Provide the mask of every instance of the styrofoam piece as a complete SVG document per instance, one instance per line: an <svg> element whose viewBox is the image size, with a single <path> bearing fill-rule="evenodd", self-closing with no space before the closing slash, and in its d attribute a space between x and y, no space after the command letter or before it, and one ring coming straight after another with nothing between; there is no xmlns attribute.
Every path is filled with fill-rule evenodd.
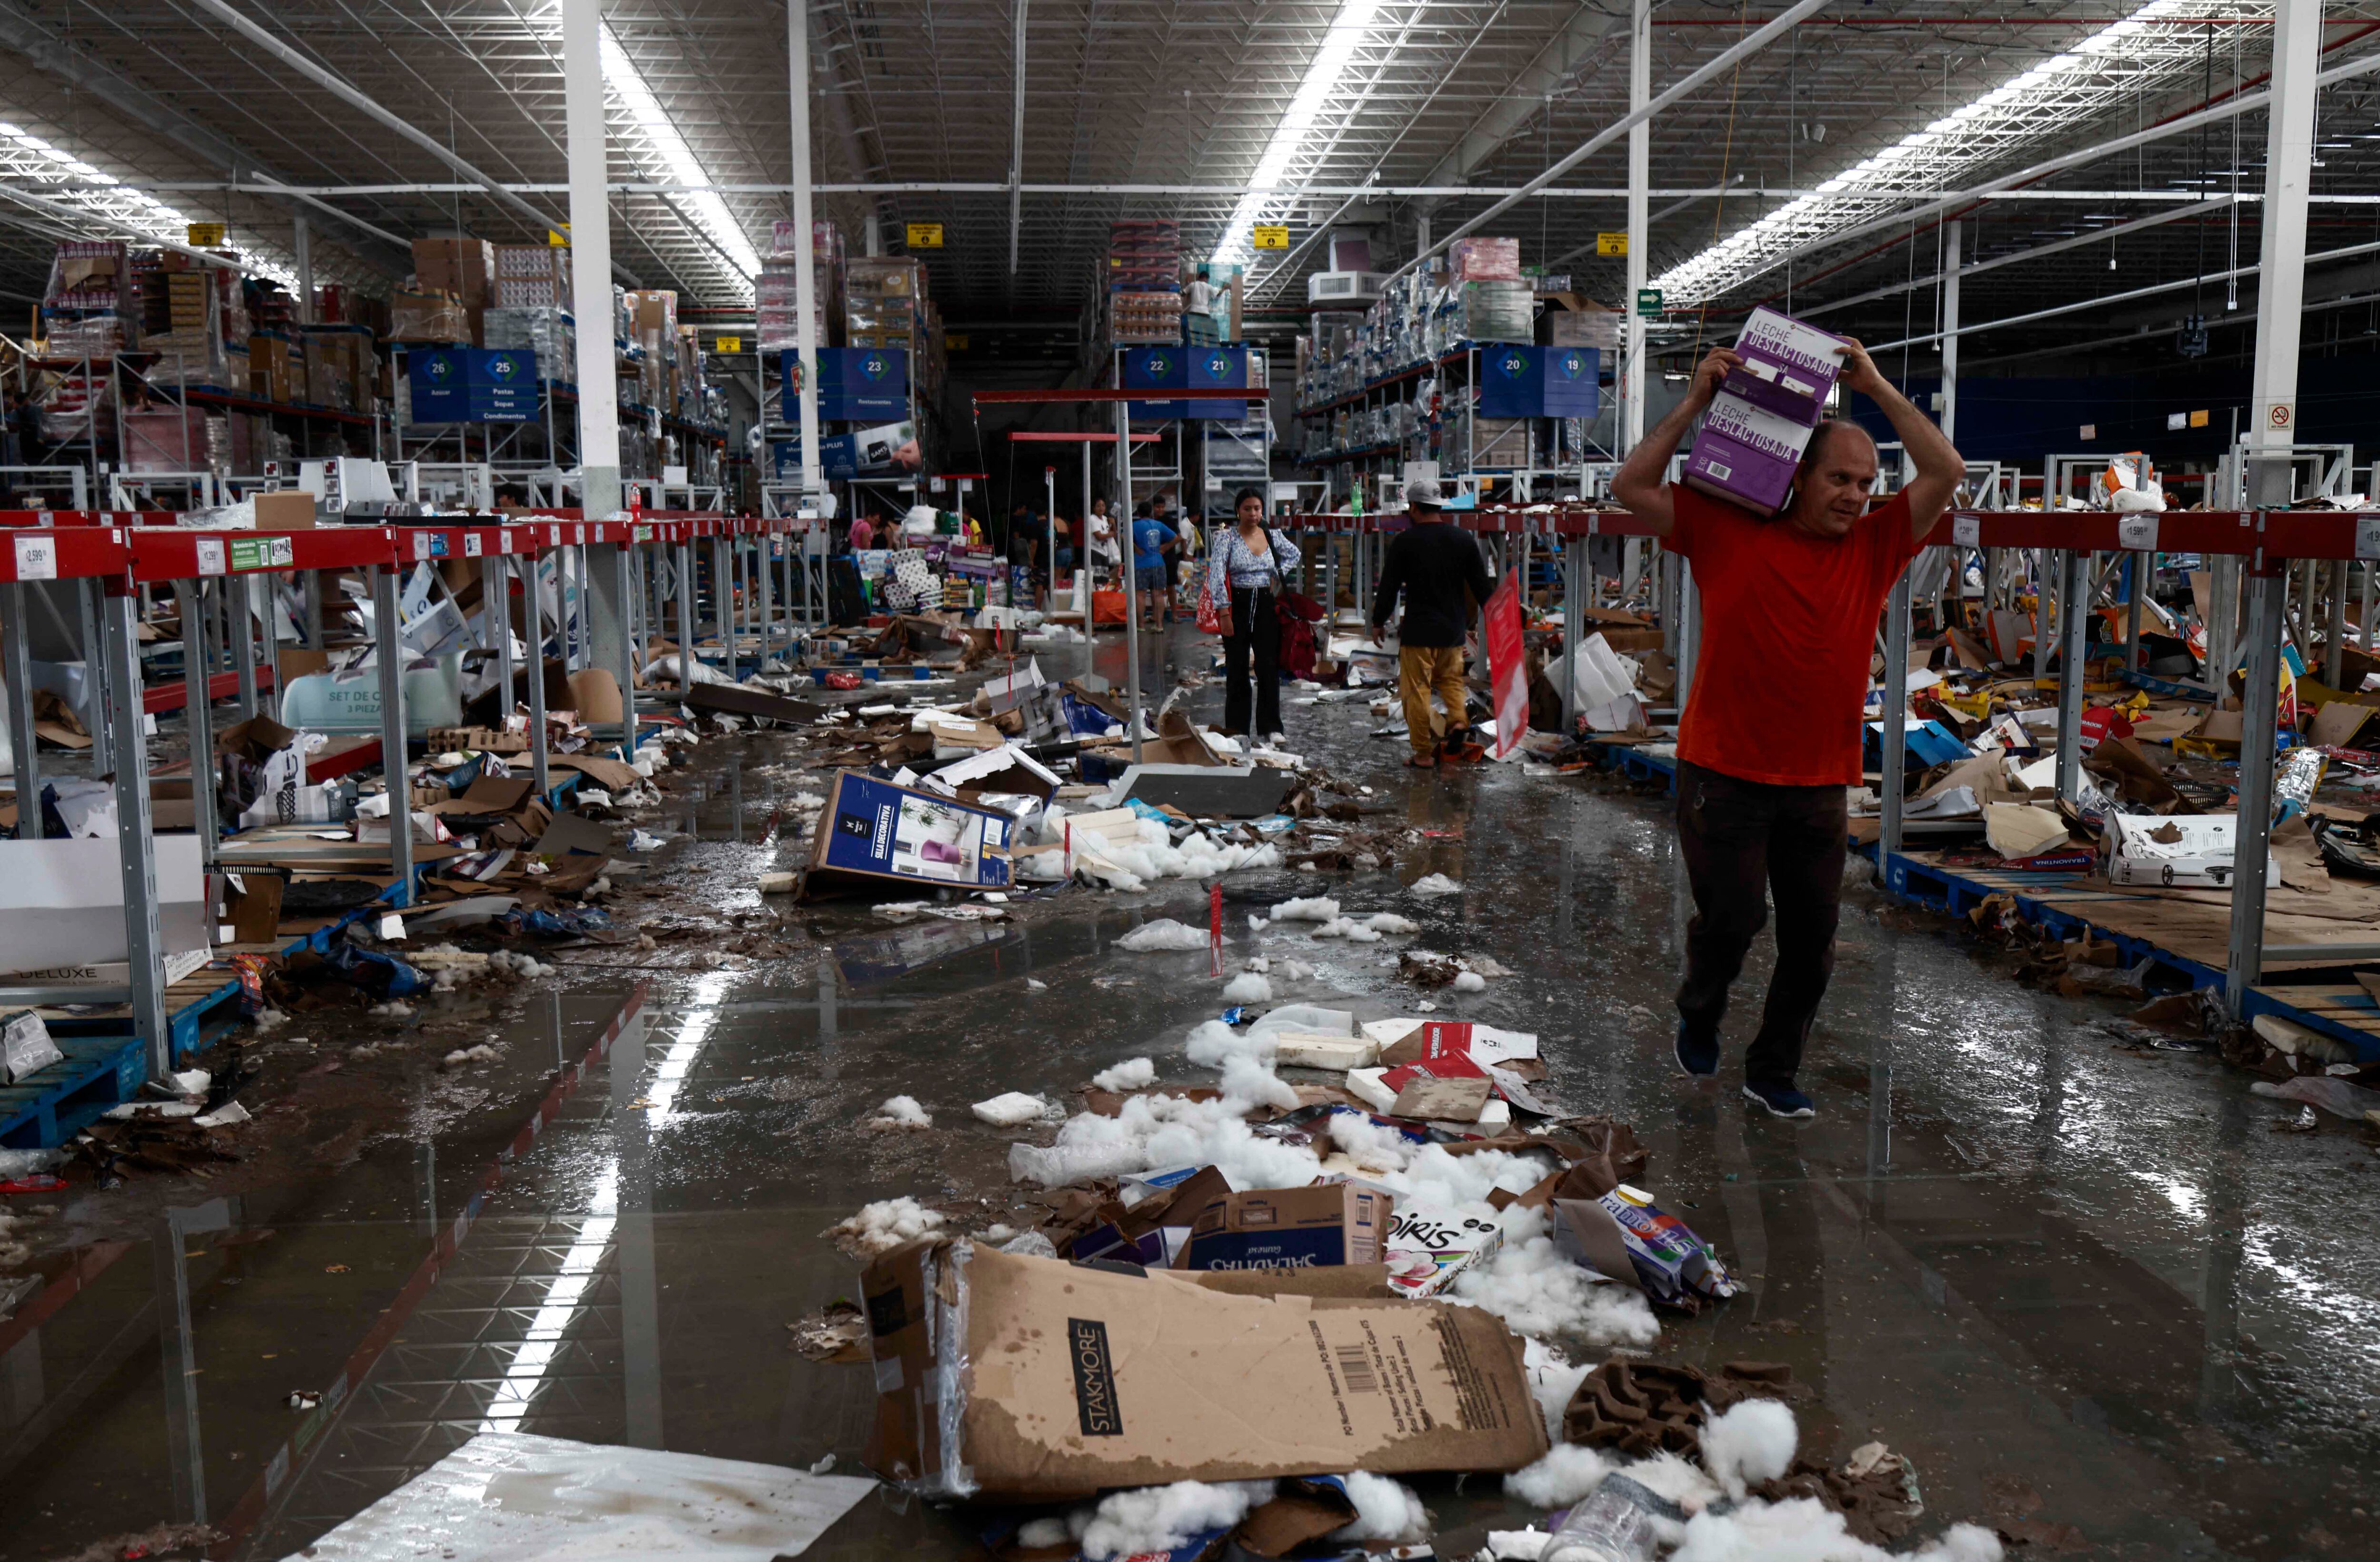
<svg viewBox="0 0 2380 1562"><path fill-rule="evenodd" d="M482 1432L399 1488L314 1541L303 1554L314 1562L414 1562L425 1550L484 1562L545 1562L553 1557L673 1557L715 1562L761 1562L802 1553L878 1484L866 1477L811 1474L788 1468L644 1448L594 1445L514 1432Z"/></svg>
<svg viewBox="0 0 2380 1562"><path fill-rule="evenodd" d="M1382 1083L1388 1070L1377 1067L1353 1069L1346 1074L1346 1089L1373 1110L1385 1113L1393 1107L1398 1093Z"/></svg>
<svg viewBox="0 0 2380 1562"><path fill-rule="evenodd" d="M1377 1063L1379 1046L1367 1037L1356 1038L1324 1035L1305 1032L1286 1032L1276 1036L1276 1065L1342 1072Z"/></svg>
<svg viewBox="0 0 2380 1562"><path fill-rule="evenodd" d="M1330 1036L1353 1037L1357 1032L1353 1011L1330 1009L1309 1004L1288 1004L1272 1009L1254 1022L1248 1034L1252 1037L1271 1034L1300 1032Z"/></svg>

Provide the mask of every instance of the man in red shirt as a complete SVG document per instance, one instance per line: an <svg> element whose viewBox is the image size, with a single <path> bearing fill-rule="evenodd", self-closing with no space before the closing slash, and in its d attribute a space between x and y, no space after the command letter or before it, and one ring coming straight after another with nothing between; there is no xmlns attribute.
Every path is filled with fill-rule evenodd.
<svg viewBox="0 0 2380 1562"><path fill-rule="evenodd" d="M1701 594L1702 640L1678 742L1678 829L1696 910L1689 925L1675 1057L1690 1076L1715 1076L1729 988L1767 917L1764 890L1776 902L1778 954L1760 1029L1746 1053L1744 1095L1779 1117L1810 1118L1815 1109L1794 1082L1806 1037L1830 974L1847 840L1847 788L1863 784L1863 718L1875 638L1885 598L1964 477L1963 460L1938 428L1886 381L1856 341L1847 343L1840 385L1876 400L1915 464L1916 477L1880 509L1868 510L1879 466L1874 441L1854 423L1823 422L1809 443L1785 506L1773 520L1663 478L1677 447L1739 357L1717 348L1698 365L1689 394L1631 453L1613 480L1613 494L1689 563Z"/></svg>

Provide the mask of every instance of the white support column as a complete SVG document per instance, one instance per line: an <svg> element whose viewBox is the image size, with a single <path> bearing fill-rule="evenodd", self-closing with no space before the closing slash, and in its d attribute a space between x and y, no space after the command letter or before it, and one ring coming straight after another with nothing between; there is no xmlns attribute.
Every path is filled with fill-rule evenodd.
<svg viewBox="0 0 2380 1562"><path fill-rule="evenodd" d="M2258 304L2249 440L2248 503L2252 507L2277 507L2289 503L2290 469L2287 449L2296 438L2296 402L2304 274L2305 237L2323 7L2320 0L2276 0L2273 47ZM2279 458L2256 459L2254 450L2280 450Z"/></svg>
<svg viewBox="0 0 2380 1562"><path fill-rule="evenodd" d="M1647 285L1650 119L1633 125L1628 133L1628 173L1626 285L1623 295L1621 449L1623 455L1644 439L1645 422L1646 322L1637 310L1637 294ZM1651 0L1633 0L1630 54L1630 112L1642 112L1651 101Z"/></svg>
<svg viewBox="0 0 2380 1562"><path fill-rule="evenodd" d="M1957 392L1959 366L1961 304L1961 272L1963 264L1962 223L1954 219L1946 224L1947 252L1941 293L1942 327L1940 402L1937 421L1945 438L1955 442Z"/></svg>
<svg viewBox="0 0 2380 1562"><path fill-rule="evenodd" d="M818 351L812 205L809 106L811 72L807 23L808 0L787 0L791 142L792 213L796 231L797 353L801 374L798 416L801 458L802 507L808 508L824 490L820 463L820 439L816 392Z"/></svg>
<svg viewBox="0 0 2380 1562"><path fill-rule="evenodd" d="M583 513L589 518L604 518L621 507L621 465L614 343L609 328L612 272L604 84L601 62L600 0L563 0L563 23L573 291L583 327L577 336L578 418Z"/></svg>
<svg viewBox="0 0 2380 1562"><path fill-rule="evenodd" d="M307 215L301 212L295 215L293 224L293 248L298 283L298 318L301 323L315 323L318 318L310 243L310 228Z"/></svg>
<svg viewBox="0 0 2380 1562"><path fill-rule="evenodd" d="M1014 0L1013 37L1014 90L1012 128L1012 154L1009 171L1010 224L1008 275L1013 289L1018 269L1021 229L1021 188L1026 65L1026 35L1027 0Z"/></svg>

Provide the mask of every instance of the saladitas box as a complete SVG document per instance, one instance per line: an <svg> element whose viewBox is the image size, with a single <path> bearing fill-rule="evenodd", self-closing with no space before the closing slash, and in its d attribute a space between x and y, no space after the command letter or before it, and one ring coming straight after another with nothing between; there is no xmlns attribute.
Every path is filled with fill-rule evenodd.
<svg viewBox="0 0 2380 1562"><path fill-rule="evenodd" d="M1010 1255L969 1243L918 1241L876 1260L862 1277L880 1404L866 1462L882 1477L926 1495L1067 1498L1108 1488L1346 1471L1516 1471L1547 1447L1543 1419L1530 1394L1519 1338L1484 1310L1432 1302L1223 1294L1163 1272L1123 1271Z"/></svg>

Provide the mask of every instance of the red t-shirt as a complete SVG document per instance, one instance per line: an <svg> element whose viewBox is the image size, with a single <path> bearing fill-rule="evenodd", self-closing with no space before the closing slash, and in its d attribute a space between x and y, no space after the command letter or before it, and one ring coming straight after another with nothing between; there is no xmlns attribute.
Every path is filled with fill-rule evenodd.
<svg viewBox="0 0 2380 1562"><path fill-rule="evenodd" d="M1857 785L1863 778L1862 726L1876 628L1891 584L1917 552L1905 493L1868 514L1840 540L1814 538L1783 519L1768 520L1678 484L1671 484L1674 524L1664 546L1690 561L1701 596L1701 645L1677 746L1681 759L1749 781L1787 785Z"/></svg>

